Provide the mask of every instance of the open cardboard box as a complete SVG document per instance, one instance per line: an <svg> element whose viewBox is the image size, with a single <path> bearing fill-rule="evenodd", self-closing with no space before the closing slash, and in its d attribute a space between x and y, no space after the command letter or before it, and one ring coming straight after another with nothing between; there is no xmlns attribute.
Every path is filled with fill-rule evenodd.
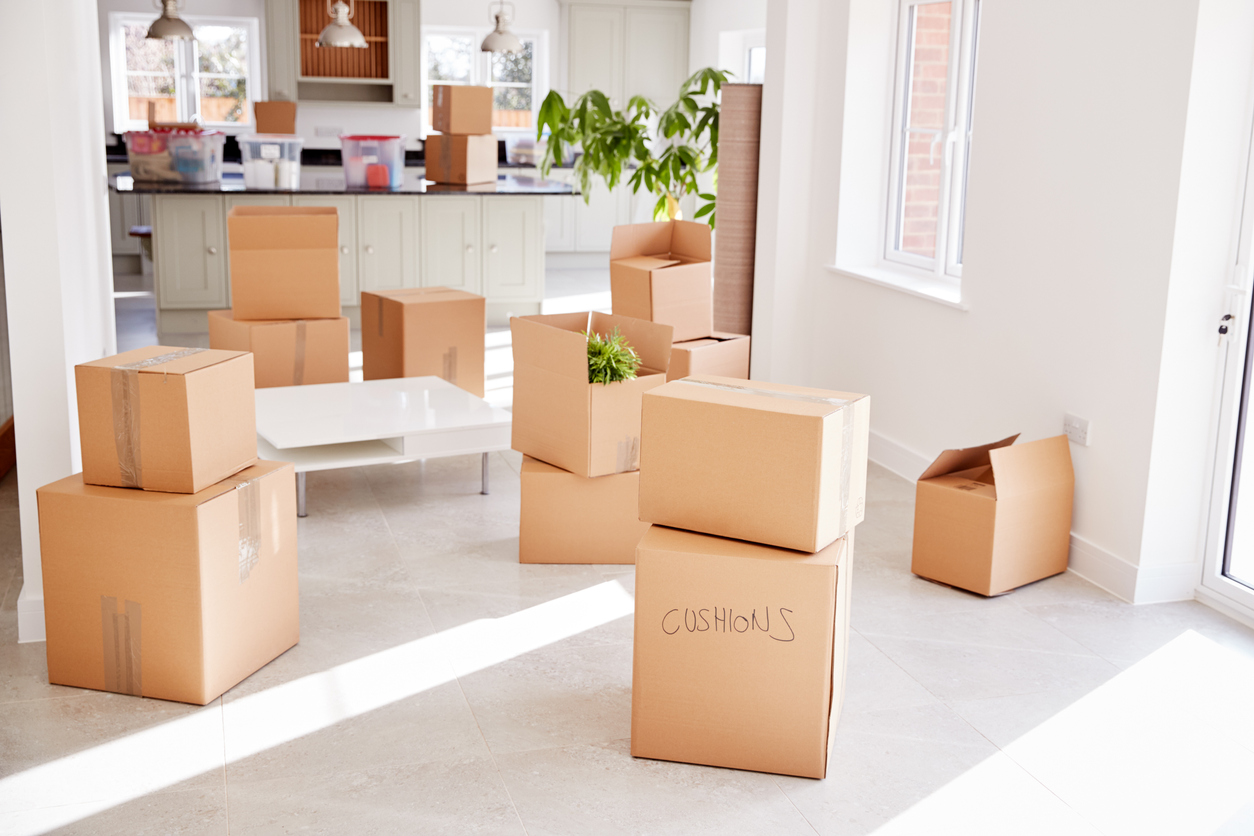
<svg viewBox="0 0 1254 836"><path fill-rule="evenodd" d="M672 348L671 365L668 374L668 381L699 374L741 379L749 379L751 337L715 331L707 338L675 343Z"/></svg>
<svg viewBox="0 0 1254 836"><path fill-rule="evenodd" d="M612 310L615 315L626 316L672 325L674 329L674 341L680 342L709 336L713 331L711 255L711 231L708 225L699 222L668 221L617 226L613 229L610 259Z"/></svg>
<svg viewBox="0 0 1254 836"><path fill-rule="evenodd" d="M642 521L809 552L817 552L863 521L865 504L870 398L865 395L703 375L673 381L644 394L642 409L640 507Z"/></svg>
<svg viewBox="0 0 1254 836"><path fill-rule="evenodd" d="M641 399L644 393L665 383L670 358L672 327L622 316L586 312L510 318L515 373L511 447L520 452L586 478L639 470L641 423ZM605 384L588 382L587 339L583 332L590 330L605 337L617 328L643 361L635 379Z"/></svg>
<svg viewBox="0 0 1254 836"><path fill-rule="evenodd" d="M77 474L37 490L49 679L50 683L205 705L299 641L296 513L293 465L264 461L195 494L158 493L87 485Z"/></svg>
<svg viewBox="0 0 1254 836"><path fill-rule="evenodd" d="M338 318L340 314L338 215L336 207L298 206L235 206L227 216L232 307L236 319L252 320Z"/></svg>
<svg viewBox="0 0 1254 836"><path fill-rule="evenodd" d="M251 352L254 360L255 384L257 388L342 382L349 381L350 322L347 317L305 320L236 320L231 310L208 311L210 347Z"/></svg>
<svg viewBox="0 0 1254 836"><path fill-rule="evenodd" d="M920 477L916 487L912 572L921 577L988 596L1000 594L1066 570L1068 562L1074 479L1067 436L1063 435L1015 446L1016 435L994 443L972 448L944 451Z"/></svg>
<svg viewBox="0 0 1254 836"><path fill-rule="evenodd" d="M653 525L637 546L632 697L631 751L633 756L816 778L825 778L830 748L843 703L848 642L853 532L813 555Z"/></svg>
<svg viewBox="0 0 1254 836"><path fill-rule="evenodd" d="M519 562L546 564L634 564L637 544L650 524L640 522L638 512L639 471L585 478L524 455L521 471L521 505L519 543Z"/></svg>
<svg viewBox="0 0 1254 836"><path fill-rule="evenodd" d="M361 292L363 374L364 380L422 376L438 376L479 397L485 395L485 299L481 296L444 287L427 287Z"/></svg>

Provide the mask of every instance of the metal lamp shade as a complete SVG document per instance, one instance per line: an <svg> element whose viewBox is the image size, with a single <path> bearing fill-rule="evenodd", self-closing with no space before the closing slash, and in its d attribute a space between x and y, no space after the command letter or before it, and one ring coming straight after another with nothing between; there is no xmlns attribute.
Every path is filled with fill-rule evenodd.
<svg viewBox="0 0 1254 836"><path fill-rule="evenodd" d="M177 9L177 0L163 0L161 15L151 25L147 34L147 38L154 39L194 39L193 29L179 17Z"/></svg>
<svg viewBox="0 0 1254 836"><path fill-rule="evenodd" d="M481 45L481 52L502 52L517 53L523 51L523 44L508 28L508 18L503 14L496 14L496 29L487 35Z"/></svg>
<svg viewBox="0 0 1254 836"><path fill-rule="evenodd" d="M328 9L333 21L322 30L316 43L316 47L349 48L368 48L368 44L362 32L349 21L353 11L341 0L336 0L335 5Z"/></svg>

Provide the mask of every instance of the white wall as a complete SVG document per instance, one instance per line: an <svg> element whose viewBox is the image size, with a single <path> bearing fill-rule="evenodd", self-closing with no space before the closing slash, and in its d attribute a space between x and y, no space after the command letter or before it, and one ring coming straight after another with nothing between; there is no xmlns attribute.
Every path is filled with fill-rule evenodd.
<svg viewBox="0 0 1254 836"><path fill-rule="evenodd" d="M115 352L104 153L100 138L104 132L96 8L93 0L47 0L6 6L6 24L25 34L0 50L0 76L11 81L0 86L0 112L23 114L22 131L0 131L0 208L11 361L24 583L18 602L20 641L40 641L44 635L36 488L80 469L73 365ZM32 149L37 149L56 165L30 165Z"/></svg>
<svg viewBox="0 0 1254 836"><path fill-rule="evenodd" d="M884 0L770 0L765 101L758 274L755 292L754 376L870 393L873 399L873 455L912 479L941 449L984 443L1019 431L1028 439L1059 434L1064 411L1092 419L1095 440L1090 448L1071 447L1077 475L1073 567L1083 564L1110 586L1133 579L1117 592L1133 598L1139 565L1200 560L1195 544L1160 556L1149 539L1150 512L1195 533L1201 498L1182 507L1178 490L1150 506L1147 500L1167 478L1206 469L1197 444L1170 459L1151 485L1151 453L1168 452L1181 433L1208 435L1208 410L1185 410L1171 423L1171 438L1155 436L1163 385L1180 381L1159 375L1178 359L1183 373L1211 380L1217 355L1211 328L1202 338L1190 331L1188 355L1177 354L1169 337L1168 300L1187 295L1190 330L1218 311L1223 278L1174 260L1192 242L1175 239L1181 218L1198 219L1198 203L1218 198L1213 171L1198 173L1199 195L1185 208L1181 182L1199 0L1021 3L985 2L981 28L962 296L966 311L830 272L842 214L878 211L875 207L841 207L845 104L849 93L884 79L846 71L846 59L866 38L855 26ZM779 178L767 178L768 151L782 156ZM1231 184L1213 214L1231 212ZM797 177L792 155L805 155L804 175ZM1206 150L1231 155L1233 149L1218 141ZM1183 582L1170 597L1189 597L1192 587Z"/></svg>
<svg viewBox="0 0 1254 836"><path fill-rule="evenodd" d="M692 0L690 14L689 66L691 71L710 66L720 66L719 37L721 32L761 29L767 27L767 0ZM723 67L742 75L743 67Z"/></svg>

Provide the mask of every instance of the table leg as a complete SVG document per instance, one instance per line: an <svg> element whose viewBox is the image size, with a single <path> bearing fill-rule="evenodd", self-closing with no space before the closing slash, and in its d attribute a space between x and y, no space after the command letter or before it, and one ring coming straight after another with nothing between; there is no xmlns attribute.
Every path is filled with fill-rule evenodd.
<svg viewBox="0 0 1254 836"><path fill-rule="evenodd" d="M299 471L296 476L297 508L297 515L302 518L307 516L306 509L306 473Z"/></svg>
<svg viewBox="0 0 1254 836"><path fill-rule="evenodd" d="M481 495L489 495L489 453L482 453L482 484Z"/></svg>

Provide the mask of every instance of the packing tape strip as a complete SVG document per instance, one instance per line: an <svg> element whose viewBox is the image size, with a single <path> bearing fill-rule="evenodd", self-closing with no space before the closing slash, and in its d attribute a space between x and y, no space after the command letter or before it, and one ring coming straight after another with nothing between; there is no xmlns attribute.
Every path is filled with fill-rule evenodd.
<svg viewBox="0 0 1254 836"><path fill-rule="evenodd" d="M239 530L238 549L239 578L241 585L248 579L253 568L259 563L261 538L261 489L260 482L262 475L246 481L236 482L235 487L238 505Z"/></svg>
<svg viewBox="0 0 1254 836"><path fill-rule="evenodd" d="M850 481L852 472L852 450L853 416L852 401L847 399L831 398L770 390L754 387L681 378L673 382L738 393L757 395L787 400L832 405L834 409L824 414L825 417L835 411L842 410L842 432L841 469L839 493L840 506L839 523L839 530L842 536L848 530Z"/></svg>
<svg viewBox="0 0 1254 836"><path fill-rule="evenodd" d="M296 327L293 374L293 385L303 385L305 376L307 329L307 322L303 320L296 320Z"/></svg>
<svg viewBox="0 0 1254 836"><path fill-rule="evenodd" d="M617 443L617 464L616 473L621 473L639 470L640 436L630 436Z"/></svg>
<svg viewBox="0 0 1254 836"><path fill-rule="evenodd" d="M381 296L377 296L377 336L381 338L384 336L384 298Z"/></svg>
<svg viewBox="0 0 1254 836"><path fill-rule="evenodd" d="M440 161L441 173L446 179L451 180L453 163L452 158L452 143L448 137L439 142L440 148Z"/></svg>
<svg viewBox="0 0 1254 836"><path fill-rule="evenodd" d="M111 370L111 391L113 423L121 480L124 487L140 487L142 480L142 466L140 436L140 402L138 382L141 370L164 364L177 359L207 351L203 348L185 348L132 363L114 366Z"/></svg>
<svg viewBox="0 0 1254 836"><path fill-rule="evenodd" d="M125 600L123 612L118 612L118 598L101 595L102 639L103 663L105 684L104 690L138 696L142 696L142 609L139 603Z"/></svg>
<svg viewBox="0 0 1254 836"><path fill-rule="evenodd" d="M458 366L457 361L457 346L450 346L443 356L443 372L442 377L447 381L456 385L457 381Z"/></svg>

